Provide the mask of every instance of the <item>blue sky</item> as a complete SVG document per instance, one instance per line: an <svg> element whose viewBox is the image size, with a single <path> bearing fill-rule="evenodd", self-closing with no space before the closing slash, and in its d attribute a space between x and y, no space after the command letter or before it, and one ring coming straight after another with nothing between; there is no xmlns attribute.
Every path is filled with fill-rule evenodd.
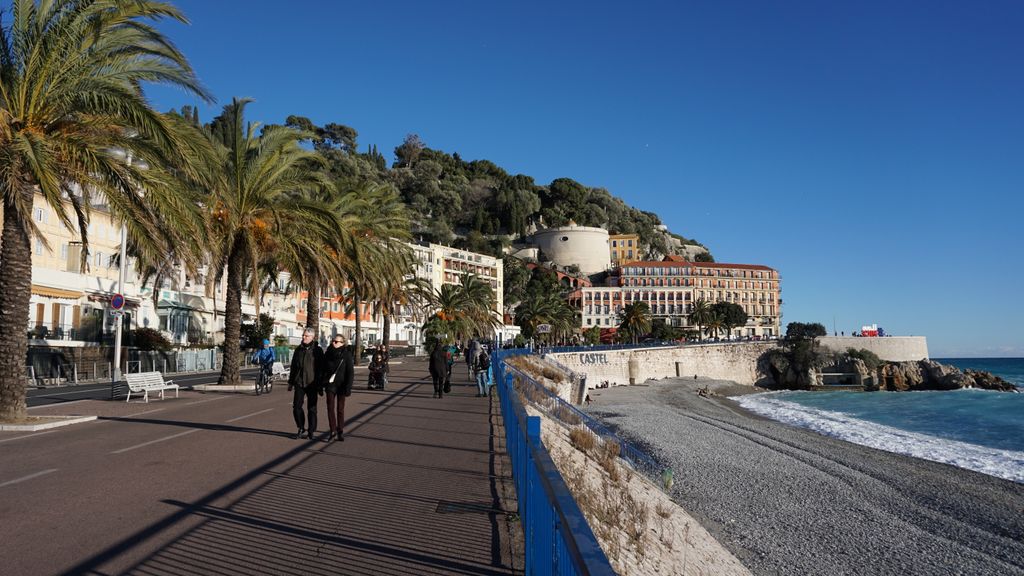
<svg viewBox="0 0 1024 576"><path fill-rule="evenodd" d="M361 148L374 143L388 156L408 133L417 133L430 147L492 162L545 183L562 176L607 189L635 207L658 213L671 230L705 243L719 261L766 264L781 271L785 321L817 321L846 333L875 322L894 335L927 335L932 356L1024 356L1024 279L1021 228L1024 184L1024 4L1017 2L580 2L297 2L290 5L259 0L178 0L192 24L164 26L220 103L201 107L204 122L234 96L254 97L250 119L280 123L289 113L307 116L317 123L340 122L358 130ZM155 88L149 93L160 110L197 102L180 92Z"/></svg>

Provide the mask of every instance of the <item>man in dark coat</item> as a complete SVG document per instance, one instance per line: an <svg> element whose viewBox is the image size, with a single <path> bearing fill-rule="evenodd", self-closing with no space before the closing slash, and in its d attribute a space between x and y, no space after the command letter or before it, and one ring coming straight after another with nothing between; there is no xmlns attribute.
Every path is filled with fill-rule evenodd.
<svg viewBox="0 0 1024 576"><path fill-rule="evenodd" d="M324 355L324 367L321 386L325 389L330 431L326 441L329 442L336 439L343 442L344 413L346 398L351 395L354 376L354 366L353 355L347 344L347 339L342 334L336 334Z"/></svg>
<svg viewBox="0 0 1024 576"><path fill-rule="evenodd" d="M429 367L430 374L432 378L434 389L434 398L443 398L443 387L448 371L448 363L446 349L439 341L435 343L430 356Z"/></svg>
<svg viewBox="0 0 1024 576"><path fill-rule="evenodd" d="M293 415L298 430L294 438L300 439L305 431L308 439L313 439L317 424L317 395L325 393L320 386L323 367L323 351L315 339L315 331L311 328L306 328L302 337L302 342L293 352L290 368L288 391L294 390L293 401ZM308 416L308 429L303 407L304 398L306 403Z"/></svg>

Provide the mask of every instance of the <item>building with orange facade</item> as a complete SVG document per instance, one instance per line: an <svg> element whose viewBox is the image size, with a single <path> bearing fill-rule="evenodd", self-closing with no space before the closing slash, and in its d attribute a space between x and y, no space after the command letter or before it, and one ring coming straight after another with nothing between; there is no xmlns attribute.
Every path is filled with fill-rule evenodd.
<svg viewBox="0 0 1024 576"><path fill-rule="evenodd" d="M643 259L643 254L640 247L640 240L638 234L614 234L609 236L609 245L610 257L612 266L620 266L632 262L638 261Z"/></svg>

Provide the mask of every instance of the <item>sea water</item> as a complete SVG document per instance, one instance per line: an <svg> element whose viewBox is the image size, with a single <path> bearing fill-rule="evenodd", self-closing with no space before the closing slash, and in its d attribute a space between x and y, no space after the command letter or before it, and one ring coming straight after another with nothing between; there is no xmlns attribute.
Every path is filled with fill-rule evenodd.
<svg viewBox="0 0 1024 576"><path fill-rule="evenodd" d="M737 402L748 410L785 423L808 428L820 433L870 447L949 464L1018 482L1024 483L1024 394L967 389L952 391L901 392L857 392L835 391L807 392L774 392L736 398ZM1024 359L941 359L937 361L961 367L989 371L1019 386L1024 386Z"/></svg>

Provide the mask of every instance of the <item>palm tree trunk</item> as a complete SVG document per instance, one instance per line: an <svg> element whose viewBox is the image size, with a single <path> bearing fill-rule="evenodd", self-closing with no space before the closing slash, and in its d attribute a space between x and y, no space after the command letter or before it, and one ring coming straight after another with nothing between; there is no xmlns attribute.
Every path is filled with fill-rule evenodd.
<svg viewBox="0 0 1024 576"><path fill-rule="evenodd" d="M242 278L243 257L237 241L228 260L227 279L227 289L225 301L224 357L221 374L218 383L222 385L240 385L240 337Z"/></svg>
<svg viewBox="0 0 1024 576"><path fill-rule="evenodd" d="M13 203L5 197L3 205L4 218L0 251L0 277L2 284L0 291L0 420L17 420L27 417L26 402L26 380L25 367L27 359L28 343L27 331L32 273L30 237L27 230L23 227ZM32 191L21 191L25 204L32 206Z"/></svg>
<svg viewBox="0 0 1024 576"><path fill-rule="evenodd" d="M383 332L382 341L386 349L389 347L389 339L391 320L390 313L383 313Z"/></svg>
<svg viewBox="0 0 1024 576"><path fill-rule="evenodd" d="M311 280L307 295L306 314L307 318L306 323L306 328L311 328L315 330L318 338L319 336L319 329L321 290L320 284L318 279L315 278Z"/></svg>
<svg viewBox="0 0 1024 576"><path fill-rule="evenodd" d="M354 297L355 319L355 336L353 340L354 344L354 365L360 365L361 363L362 350L361 335L361 318L362 314L361 305L361 298L359 297L358 290Z"/></svg>

